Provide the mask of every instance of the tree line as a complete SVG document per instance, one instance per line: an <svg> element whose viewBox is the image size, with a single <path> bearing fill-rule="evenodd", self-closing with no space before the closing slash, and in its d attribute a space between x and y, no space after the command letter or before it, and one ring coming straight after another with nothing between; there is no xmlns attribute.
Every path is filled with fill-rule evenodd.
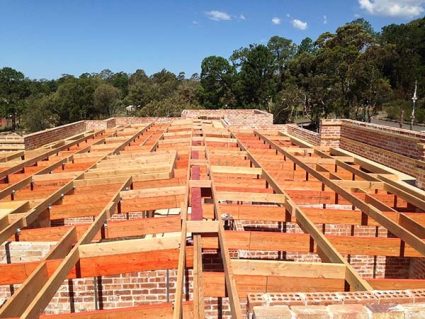
<svg viewBox="0 0 425 319"><path fill-rule="evenodd" d="M131 74L104 70L99 73L84 73L79 76L65 75L55 80L33 80L26 77L23 73L8 67L0 68L0 116L10 118L13 129L17 126L28 131L38 130L83 119L99 119L126 114L140 116L179 116L183 109L252 108L258 108L274 113L275 123L285 123L303 119L317 125L321 118L340 117L368 121L379 111L384 110L389 118L397 119L402 113L407 120L412 106L413 86L418 82L417 120L425 123L425 17L405 24L385 26L377 33L365 19L357 19L338 28L335 33L325 32L316 39L304 38L298 46L292 40L279 36L272 36L266 44L254 44L235 50L229 58L214 56L206 57L201 64L201 73L188 77L182 72L177 75L165 69L149 76L141 69Z"/></svg>

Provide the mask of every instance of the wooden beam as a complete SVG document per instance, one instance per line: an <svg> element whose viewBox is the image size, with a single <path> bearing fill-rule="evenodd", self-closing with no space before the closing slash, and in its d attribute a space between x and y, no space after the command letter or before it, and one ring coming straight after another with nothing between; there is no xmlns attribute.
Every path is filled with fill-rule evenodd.
<svg viewBox="0 0 425 319"><path fill-rule="evenodd" d="M95 257L116 254L120 254L133 253L156 250L160 250L175 249L179 248L180 242L180 235L170 235L172 236L143 239L138 239L114 241L97 243L82 245L79 248L80 258Z"/></svg>
<svg viewBox="0 0 425 319"><path fill-rule="evenodd" d="M40 262L39 266L37 267L19 288L16 293L12 295L0 309L0 318L14 317L20 316L25 308L29 305L37 293L48 280L48 271L46 262ZM43 260L51 260L65 257L67 253L71 250L73 245L77 242L77 236L75 228L74 226L64 235L60 242L57 243Z"/></svg>
<svg viewBox="0 0 425 319"><path fill-rule="evenodd" d="M173 303L160 303L158 304L148 304L139 306L104 310L89 311L85 311L74 313L67 313L51 315L41 315L40 319L113 319L121 319L125 317L127 319L155 319L159 318L168 319L172 319L173 309ZM183 305L184 318L191 318L193 310L193 302L185 302Z"/></svg>
<svg viewBox="0 0 425 319"><path fill-rule="evenodd" d="M76 264L80 257L79 254L79 246L85 244L90 243L94 237L114 210L119 198L119 191L112 198L104 210L95 220L82 237L62 261L54 272L32 300L29 306L22 312L22 316L26 318L36 318L41 314L65 279L72 268ZM123 184L122 188L125 189L132 182L130 177L128 181Z"/></svg>
<svg viewBox="0 0 425 319"><path fill-rule="evenodd" d="M225 275L225 281L229 297L231 308L232 318L237 319L242 319L242 313L240 305L240 301L235 279L233 274L233 270L229 252L226 241L224 235L224 228L222 220L220 218L219 223L219 228L218 235L220 247L221 255L223 259L223 264Z"/></svg>
<svg viewBox="0 0 425 319"><path fill-rule="evenodd" d="M346 266L346 279L352 289L357 290L372 290L372 288L366 281L365 282L355 270L336 249L325 236L314 224L290 198L269 173L263 168L264 175L266 176L269 183L276 191L285 197L285 207L289 206L289 212L295 215L298 223L303 230L312 236L320 248L320 250L328 261L342 264ZM250 153L245 147L241 147L248 153L250 158L257 166L261 167L260 163ZM272 145L270 141L266 140L265 141ZM238 145L243 145L240 141ZM258 135L263 138L262 135ZM289 156L293 157L295 156L291 155Z"/></svg>
<svg viewBox="0 0 425 319"><path fill-rule="evenodd" d="M389 231L403 240L423 255L425 256L425 242L420 238L411 232L396 223L389 218L382 214L380 210L371 205L370 205L359 199L352 194L323 175L284 150L280 147L274 144L272 144L275 148L289 159L298 165L304 170L322 182L328 187L345 199L351 202L354 206L358 208L389 230Z"/></svg>
<svg viewBox="0 0 425 319"><path fill-rule="evenodd" d="M340 263L336 264L327 263L297 262L278 261L260 260L236 260L232 260L233 271L235 275L253 275L253 274L261 276L277 276L294 277L294 281L296 277L326 278L331 279L345 279L346 270L346 266Z"/></svg>
<svg viewBox="0 0 425 319"><path fill-rule="evenodd" d="M204 289L203 271L202 254L202 250L201 235L193 235L194 243L194 247L193 270L193 293L194 315L194 319L201 319L205 318Z"/></svg>

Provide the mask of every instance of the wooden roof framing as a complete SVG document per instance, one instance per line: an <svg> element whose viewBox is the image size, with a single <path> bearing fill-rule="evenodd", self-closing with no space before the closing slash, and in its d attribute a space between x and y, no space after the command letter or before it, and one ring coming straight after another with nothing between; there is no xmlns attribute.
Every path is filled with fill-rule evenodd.
<svg viewBox="0 0 425 319"><path fill-rule="evenodd" d="M296 138L279 132L246 130L240 131L225 127L216 121L174 119L169 122L122 126L100 131L85 133L38 150L9 157L0 162L0 210L0 241L55 242L55 246L39 261L0 264L0 285L21 285L0 309L0 318L69 318L89 316L93 318L205 318L204 299L210 297L228 297L233 318L242 318L241 300L252 292L313 291L367 291L397 287L401 289L425 287L424 280L407 279L363 278L345 256L359 255L425 258L425 193L399 181L398 176L369 161L339 149L321 149ZM98 310L88 313L44 315L44 310L65 279L115 275L139 271L173 269L177 271L176 292L172 302L148 304L122 309ZM390 236L356 236L327 234L322 224L339 224L382 227ZM322 262L291 261L280 259L258 260L257 252L297 252L303 254L317 254ZM272 222L298 225L302 231L271 231L238 227L253 222ZM222 271L205 268L203 256L215 252L221 257ZM192 269L193 284L192 297L188 293L185 271ZM136 213L137 218L123 221L114 218ZM161 209L173 209L177 214L162 216ZM72 223L88 217L85 223Z"/></svg>

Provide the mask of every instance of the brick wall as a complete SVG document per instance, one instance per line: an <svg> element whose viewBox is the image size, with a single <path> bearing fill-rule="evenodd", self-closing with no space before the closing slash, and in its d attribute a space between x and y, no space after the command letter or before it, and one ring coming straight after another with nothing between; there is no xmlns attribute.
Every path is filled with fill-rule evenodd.
<svg viewBox="0 0 425 319"><path fill-rule="evenodd" d="M160 117L115 117L114 120L115 118L116 125L120 125L124 126L134 124L143 124L153 122L164 123L169 122L173 119L172 118Z"/></svg>
<svg viewBox="0 0 425 319"><path fill-rule="evenodd" d="M82 133L86 130L86 126L85 121L80 121L72 123L49 129L29 134L24 136L25 149L29 150L34 149L41 146L58 140L67 138L77 134Z"/></svg>
<svg viewBox="0 0 425 319"><path fill-rule="evenodd" d="M381 256L353 255L343 255L346 259L361 276L365 278L392 278L407 279L411 276L418 276L422 268L425 269L425 259L418 259L413 269L409 270L411 258L401 258ZM266 251L255 251L237 250L231 252L231 257L236 258L275 259L299 262L322 262L321 258L316 253L310 253ZM326 224L323 228L323 223L315 225L327 235L346 236L369 237L388 237L388 231L383 227L353 225L331 224ZM284 223L280 222L248 221L238 220L234 222L234 230L278 231L288 233L304 233L298 224L288 222Z"/></svg>
<svg viewBox="0 0 425 319"><path fill-rule="evenodd" d="M168 270L161 270L137 272L92 278L66 279L46 308L46 312L51 314L86 311L100 309L111 309L156 303L173 302L175 294L177 274L177 268ZM39 261L43 259L55 244L54 242L11 242L0 246L0 263ZM20 285L1 285L0 290L0 305L4 303ZM192 298L193 286L192 270L188 270L185 274L184 295Z"/></svg>
<svg viewBox="0 0 425 319"><path fill-rule="evenodd" d="M184 118L216 119L222 119L227 124L231 126L236 126L253 128L269 126L273 125L273 115L265 111L254 109L219 109L217 110L183 110L181 117Z"/></svg>
<svg viewBox="0 0 425 319"><path fill-rule="evenodd" d="M338 147L340 146L340 142L341 130L342 120L322 120L320 126L320 132L319 130L320 137L320 144L321 146L330 147Z"/></svg>
<svg viewBox="0 0 425 319"><path fill-rule="evenodd" d="M147 304L170 302L174 302L176 285L177 273L176 269L170 270L161 270L137 272L92 278L83 278L70 280L66 280L58 290L46 309L46 313L55 314L60 313L88 311L99 309L112 309L136 306ZM187 273L186 279L190 280L190 289L189 293L192 294L192 271Z"/></svg>
<svg viewBox="0 0 425 319"><path fill-rule="evenodd" d="M320 137L319 133L308 130L298 126L299 125L293 124L290 124L286 125L287 129L287 133L293 136L303 140L315 146L320 145Z"/></svg>
<svg viewBox="0 0 425 319"><path fill-rule="evenodd" d="M416 185L424 189L425 183L425 133L367 123L349 120L322 120L320 130L320 146L338 147L354 153L400 171L417 178Z"/></svg>
<svg viewBox="0 0 425 319"><path fill-rule="evenodd" d="M86 125L86 130L100 130L114 127L116 126L116 122L115 118L108 118L110 119L100 120L87 120L85 121Z"/></svg>

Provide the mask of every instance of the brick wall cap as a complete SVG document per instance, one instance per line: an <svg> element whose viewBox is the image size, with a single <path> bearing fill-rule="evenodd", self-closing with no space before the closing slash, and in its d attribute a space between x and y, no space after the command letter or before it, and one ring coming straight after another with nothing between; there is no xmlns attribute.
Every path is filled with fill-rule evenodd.
<svg viewBox="0 0 425 319"><path fill-rule="evenodd" d="M338 126L342 125L343 121L340 119L322 119L320 123L320 126Z"/></svg>

